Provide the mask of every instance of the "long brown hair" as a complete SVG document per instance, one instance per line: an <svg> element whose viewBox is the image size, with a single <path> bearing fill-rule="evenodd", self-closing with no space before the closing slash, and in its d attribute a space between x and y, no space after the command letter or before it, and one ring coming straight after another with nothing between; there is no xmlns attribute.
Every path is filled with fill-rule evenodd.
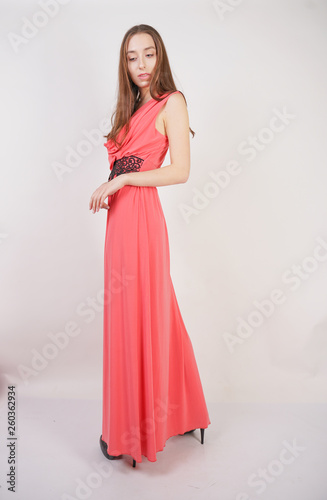
<svg viewBox="0 0 327 500"><path fill-rule="evenodd" d="M159 33L151 26L144 24L134 26L127 31L121 43L118 76L118 94L116 108L111 117L111 123L112 127L109 133L104 136L108 141L112 139L117 147L121 146L129 130L130 122L130 118L137 109L140 101L140 93L138 87L131 79L128 73L127 54L128 43L133 35L140 33L147 33L152 37L156 48L157 59L150 85L150 94L153 99L160 101L160 97L164 94L173 92L177 90L171 71L167 54L163 41ZM116 140L119 133L126 124L126 131L120 143ZM195 133L190 127L189 129L193 138ZM186 103L185 95L181 92Z"/></svg>

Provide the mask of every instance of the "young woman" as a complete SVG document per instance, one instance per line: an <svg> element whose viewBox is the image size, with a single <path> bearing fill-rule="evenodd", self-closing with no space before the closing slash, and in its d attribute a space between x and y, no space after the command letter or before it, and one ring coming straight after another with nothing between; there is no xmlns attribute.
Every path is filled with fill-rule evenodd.
<svg viewBox="0 0 327 500"><path fill-rule="evenodd" d="M104 277L105 293L103 335L103 402L101 448L105 456L110 459L121 458L123 453L133 456L133 466L145 456L151 462L157 461L156 452L162 451L168 438L175 435L192 432L197 428L201 429L201 444L204 440L204 430L211 423L209 417L192 345L182 318L171 279L168 234L157 187L187 182L190 169L190 130L186 102L182 93L176 89L163 42L158 32L153 27L141 24L129 29L123 39L120 51L118 96L116 109L111 120L112 128L106 139L111 172L108 181L95 190L90 199L89 209L94 213L107 208L107 219L104 258ZM161 167L169 147L171 165Z"/></svg>

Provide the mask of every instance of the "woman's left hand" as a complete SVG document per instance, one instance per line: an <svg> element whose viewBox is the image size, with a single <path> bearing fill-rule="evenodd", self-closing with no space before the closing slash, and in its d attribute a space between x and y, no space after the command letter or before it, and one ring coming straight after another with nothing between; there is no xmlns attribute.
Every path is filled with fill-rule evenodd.
<svg viewBox="0 0 327 500"><path fill-rule="evenodd" d="M90 200L89 205L89 209L93 211L93 213L98 212L102 208L110 209L110 207L104 200L109 196L113 194L126 185L126 179L125 174L121 174L108 182L106 182L99 186L93 193Z"/></svg>

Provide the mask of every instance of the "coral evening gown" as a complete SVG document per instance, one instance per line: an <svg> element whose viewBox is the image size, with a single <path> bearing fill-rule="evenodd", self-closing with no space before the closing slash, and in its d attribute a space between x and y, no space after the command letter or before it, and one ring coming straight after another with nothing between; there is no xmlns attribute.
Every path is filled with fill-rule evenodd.
<svg viewBox="0 0 327 500"><path fill-rule="evenodd" d="M192 345L181 315L171 279L168 235L164 215L156 187L126 185L108 198L107 220L104 253L104 286L105 292L103 316L103 383L102 440L108 444L107 451L110 455L129 454L137 462L142 462L142 455L152 462L157 461L156 452L162 451L168 438L194 429L207 428L210 421ZM152 98L139 108L131 117L129 132L119 152L111 139L103 145L107 146L111 173L109 179L124 172L152 170L161 166L164 160L169 146L168 137L160 133L155 126L157 114L171 94L166 93L160 103Z"/></svg>

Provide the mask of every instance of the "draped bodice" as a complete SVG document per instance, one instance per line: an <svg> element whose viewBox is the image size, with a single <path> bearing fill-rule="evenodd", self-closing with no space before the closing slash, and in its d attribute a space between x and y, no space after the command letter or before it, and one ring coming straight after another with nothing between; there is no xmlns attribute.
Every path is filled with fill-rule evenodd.
<svg viewBox="0 0 327 500"><path fill-rule="evenodd" d="M132 156L137 159L138 163L137 170L141 171L159 168L162 164L165 158L169 145L168 137L160 133L155 126L156 118L160 110L167 101L170 95L179 92L178 90L173 92L164 94L160 102L152 98L139 108L132 116L130 120L130 128L123 144L119 150L112 140L107 141L104 145L108 151L108 157L110 165L110 170L112 170L115 162L122 159ZM118 140L122 137L125 130L124 126L118 135Z"/></svg>

